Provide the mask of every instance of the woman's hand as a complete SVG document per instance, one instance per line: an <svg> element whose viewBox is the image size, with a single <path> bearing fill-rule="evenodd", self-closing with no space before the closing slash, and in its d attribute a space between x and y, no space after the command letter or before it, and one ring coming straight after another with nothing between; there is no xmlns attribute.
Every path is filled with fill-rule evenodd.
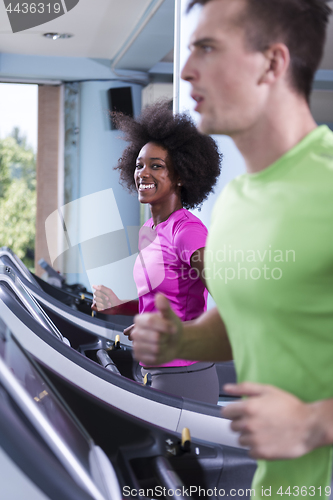
<svg viewBox="0 0 333 500"><path fill-rule="evenodd" d="M93 285L94 292L93 299L92 309L100 311L114 307L118 306L123 303L112 290L102 285Z"/></svg>

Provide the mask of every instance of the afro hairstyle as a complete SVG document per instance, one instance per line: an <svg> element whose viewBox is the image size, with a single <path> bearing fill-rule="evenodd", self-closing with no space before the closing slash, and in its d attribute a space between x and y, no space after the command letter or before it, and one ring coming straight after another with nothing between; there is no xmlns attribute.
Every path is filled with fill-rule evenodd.
<svg viewBox="0 0 333 500"><path fill-rule="evenodd" d="M112 117L118 129L124 132L123 139L130 143L126 148L116 167L120 172L120 182L133 192L135 188L134 175L138 155L143 146L150 142L155 143L166 150L176 173L182 182L181 193L181 199L183 207L192 209L201 205L213 189L221 170L222 155L219 153L217 145L211 137L201 134L190 117L185 113L173 114L170 108L170 101L160 101L144 109L137 120L120 113L112 113Z"/></svg>

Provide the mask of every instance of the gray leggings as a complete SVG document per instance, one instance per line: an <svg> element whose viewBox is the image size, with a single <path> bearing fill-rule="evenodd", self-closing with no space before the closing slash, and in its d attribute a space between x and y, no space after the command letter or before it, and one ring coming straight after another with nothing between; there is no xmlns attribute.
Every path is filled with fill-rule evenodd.
<svg viewBox="0 0 333 500"><path fill-rule="evenodd" d="M146 373L150 373L152 377L152 382L151 387L177 396L184 397L199 401L213 404L217 404L219 393L219 383L215 365L210 362L197 362L189 366L171 367L142 367L141 369L143 378Z"/></svg>

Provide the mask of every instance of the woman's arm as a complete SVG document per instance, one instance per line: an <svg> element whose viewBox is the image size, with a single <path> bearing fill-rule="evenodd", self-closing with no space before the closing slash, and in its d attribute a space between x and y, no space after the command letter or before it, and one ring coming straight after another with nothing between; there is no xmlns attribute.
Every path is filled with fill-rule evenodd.
<svg viewBox="0 0 333 500"><path fill-rule="evenodd" d="M204 275L204 253L205 249L204 247L195 251L192 255L190 261L191 268L196 269L201 280L205 286L207 289L207 287Z"/></svg>
<svg viewBox="0 0 333 500"><path fill-rule="evenodd" d="M93 285L94 290L95 288L94 297L92 308L93 310L104 314L113 315L121 314L124 315L133 315L138 314L138 300L120 300L117 296L111 289L106 287L102 285L97 286Z"/></svg>

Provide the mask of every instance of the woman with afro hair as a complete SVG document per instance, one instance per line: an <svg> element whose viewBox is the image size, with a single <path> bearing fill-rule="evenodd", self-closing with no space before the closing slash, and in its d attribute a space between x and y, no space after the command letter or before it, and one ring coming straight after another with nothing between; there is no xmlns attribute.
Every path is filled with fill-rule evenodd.
<svg viewBox="0 0 333 500"><path fill-rule="evenodd" d="M116 167L120 172L120 180L129 190L137 193L140 203L149 204L152 217L142 226L139 236L139 254L134 267L134 277L137 287L139 300L133 301L120 300L113 291L103 285L95 286L93 309L109 314L131 314L155 311L155 293L161 293L167 297L173 309L182 321L189 321L199 316L206 310L207 292L204 278L203 255L208 230L199 219L187 210L200 206L212 190L220 173L221 156L213 139L200 133L191 119L185 114L173 114L167 102L160 102L144 109L138 120L116 113L113 117L118 128L124 132L124 139L129 143ZM142 374L151 373L152 387L174 394L205 402L217 403L219 393L218 380L214 363L177 360L158 367L142 366ZM124 333L130 337L131 326Z"/></svg>

